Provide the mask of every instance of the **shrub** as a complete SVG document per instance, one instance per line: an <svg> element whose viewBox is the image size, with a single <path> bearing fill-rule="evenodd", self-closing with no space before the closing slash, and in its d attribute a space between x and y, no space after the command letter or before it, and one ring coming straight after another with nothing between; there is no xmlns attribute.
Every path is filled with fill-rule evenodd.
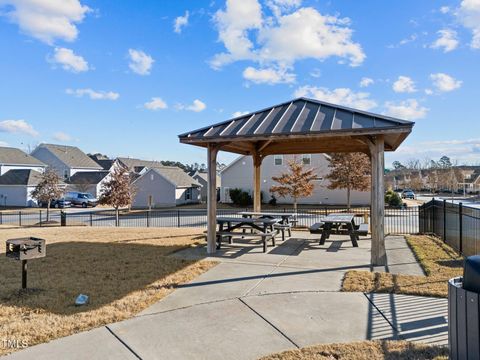
<svg viewBox="0 0 480 360"><path fill-rule="evenodd" d="M385 203L390 206L397 207L402 206L402 200L399 194L391 189L388 189L385 195Z"/></svg>
<svg viewBox="0 0 480 360"><path fill-rule="evenodd" d="M273 206L275 206L277 204L277 200L275 196L273 195L272 194L270 201L269 199L269 204Z"/></svg>
<svg viewBox="0 0 480 360"><path fill-rule="evenodd" d="M249 206L253 204L253 200L250 194L247 192L241 189L236 188L234 189L230 189L230 197L234 205L245 207L243 206Z"/></svg>

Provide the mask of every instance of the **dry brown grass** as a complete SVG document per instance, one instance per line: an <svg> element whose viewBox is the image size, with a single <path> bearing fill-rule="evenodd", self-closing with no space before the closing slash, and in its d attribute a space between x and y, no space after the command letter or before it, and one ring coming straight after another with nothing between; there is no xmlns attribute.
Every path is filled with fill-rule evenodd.
<svg viewBox="0 0 480 360"><path fill-rule="evenodd" d="M201 229L129 228L93 228L89 227L67 228L11 228L5 227L0 230L0 339L20 339L28 342L29 346L131 317L168 294L179 284L186 283L216 264L204 261L196 262L164 256L185 247L192 246L202 238ZM35 236L47 239L47 257L30 261L28 284L33 289L27 292L19 291L21 280L20 262L4 257L6 239L27 236ZM74 307L75 297L81 293L90 295L90 303L83 307ZM12 350L0 347L0 356Z"/></svg>
<svg viewBox="0 0 480 360"><path fill-rule="evenodd" d="M356 271L349 271L345 276L342 287L342 291L357 292L377 292L439 297L448 297L448 279L462 275L462 257L455 253L455 251L439 239L429 236L408 236L406 240L427 276L398 275L380 272Z"/></svg>
<svg viewBox="0 0 480 360"><path fill-rule="evenodd" d="M448 359L448 349L444 347L413 343L404 341L365 341L361 342L342 344L332 344L318 345L297 350L287 351L262 358L262 360L330 360L349 360L353 359L360 360L391 360L410 359L421 360L432 359L437 360L444 359Z"/></svg>

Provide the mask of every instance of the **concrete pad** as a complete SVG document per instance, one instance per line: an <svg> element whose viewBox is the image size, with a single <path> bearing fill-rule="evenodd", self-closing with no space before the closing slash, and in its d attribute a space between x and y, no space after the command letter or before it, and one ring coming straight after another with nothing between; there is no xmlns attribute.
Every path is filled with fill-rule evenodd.
<svg viewBox="0 0 480 360"><path fill-rule="evenodd" d="M220 359L256 359L265 355L293 348L293 344L239 300L232 300L211 304L206 304L159 314L139 317L112 325L112 330L124 341L143 359L207 359L211 360Z"/></svg>
<svg viewBox="0 0 480 360"><path fill-rule="evenodd" d="M58 339L48 343L37 345L15 353L5 357L5 359L18 360L29 360L33 359L40 360L65 359L74 360L87 360L120 359L118 360L139 359L131 352L116 338L104 327L93 330Z"/></svg>
<svg viewBox="0 0 480 360"><path fill-rule="evenodd" d="M247 295L258 295L288 292L313 291L340 291L342 282L345 272L339 271L332 271L320 269L291 268L290 267L278 267L252 290Z"/></svg>
<svg viewBox="0 0 480 360"><path fill-rule="evenodd" d="M200 276L190 283L179 288L165 298L143 311L141 315L161 312L204 303L241 297L245 295L275 269L275 266L266 265L244 264L224 262L218 265Z"/></svg>
<svg viewBox="0 0 480 360"><path fill-rule="evenodd" d="M323 343L347 342L378 338L394 338L395 336L392 328L370 304L367 298L361 293L354 293L324 292L322 293L304 293L282 294L248 297L243 299L246 303L300 347Z"/></svg>
<svg viewBox="0 0 480 360"><path fill-rule="evenodd" d="M359 240L359 247L353 247L348 237L344 236L333 235L328 239L324 245L319 245L318 239L310 239L295 252L284 261L281 266L293 267L314 268L329 269L342 271L356 269L370 270L370 240Z"/></svg>
<svg viewBox="0 0 480 360"><path fill-rule="evenodd" d="M424 272L407 243L405 238L402 236L388 236L386 239L385 244L388 262L388 272L395 274L416 275L425 276Z"/></svg>
<svg viewBox="0 0 480 360"><path fill-rule="evenodd" d="M398 332L400 337L406 340L423 342L433 344L444 345L448 344L448 299L392 294L368 294L368 297L384 315Z"/></svg>

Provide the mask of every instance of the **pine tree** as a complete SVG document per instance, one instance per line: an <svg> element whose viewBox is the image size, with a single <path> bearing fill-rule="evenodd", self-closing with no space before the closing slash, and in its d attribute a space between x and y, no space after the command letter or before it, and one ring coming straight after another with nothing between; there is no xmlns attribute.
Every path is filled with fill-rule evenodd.
<svg viewBox="0 0 480 360"><path fill-rule="evenodd" d="M363 191L368 191L370 184L370 172L371 174L370 161L368 156L362 153L336 153L332 154L329 154L330 158L330 165L329 163L330 173L325 177L331 182L327 187L330 189L347 189L347 208L350 209L351 205L350 196L352 190Z"/></svg>
<svg viewBox="0 0 480 360"><path fill-rule="evenodd" d="M288 162L289 171L277 177L272 177L272 179L280 185L275 185L270 188L270 192L284 198L288 196L293 197L294 207L294 211L297 212L297 198L310 196L313 192L314 188L314 184L313 182L317 177L313 169L305 169L303 163L297 162L295 158L294 160Z"/></svg>

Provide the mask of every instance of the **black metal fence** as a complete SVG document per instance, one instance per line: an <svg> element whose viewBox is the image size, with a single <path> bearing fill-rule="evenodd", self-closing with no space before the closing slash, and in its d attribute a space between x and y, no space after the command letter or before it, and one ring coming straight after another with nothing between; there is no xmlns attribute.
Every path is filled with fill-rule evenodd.
<svg viewBox="0 0 480 360"><path fill-rule="evenodd" d="M462 255L468 256L480 253L480 209L466 206L461 203L458 204L449 202L445 200L433 200L419 207L419 227L420 233L428 233L433 234L441 238L449 245Z"/></svg>
<svg viewBox="0 0 480 360"><path fill-rule="evenodd" d="M205 209L191 209L184 208L172 210L163 210L159 209L147 210L120 211L118 226L123 227L206 227L207 221L207 213ZM385 234L396 234L419 233L419 214L418 207L409 207L407 208L385 208ZM345 207L302 208L297 211L297 227L307 227L321 220L324 216L334 212L350 212L356 214L355 222L359 224L369 219L370 207L354 207L348 211ZM110 210L100 210L98 211L80 211L76 212L70 211L65 213L67 226L81 225L92 226L116 226L115 212ZM0 224L5 224L25 226L40 226L45 225L46 217L46 210L27 211L0 212ZM246 211L252 209L218 209L217 216L239 216L239 211ZM50 211L49 221L60 224L61 216L59 211ZM285 207L267 211L288 212L293 212L292 208Z"/></svg>

